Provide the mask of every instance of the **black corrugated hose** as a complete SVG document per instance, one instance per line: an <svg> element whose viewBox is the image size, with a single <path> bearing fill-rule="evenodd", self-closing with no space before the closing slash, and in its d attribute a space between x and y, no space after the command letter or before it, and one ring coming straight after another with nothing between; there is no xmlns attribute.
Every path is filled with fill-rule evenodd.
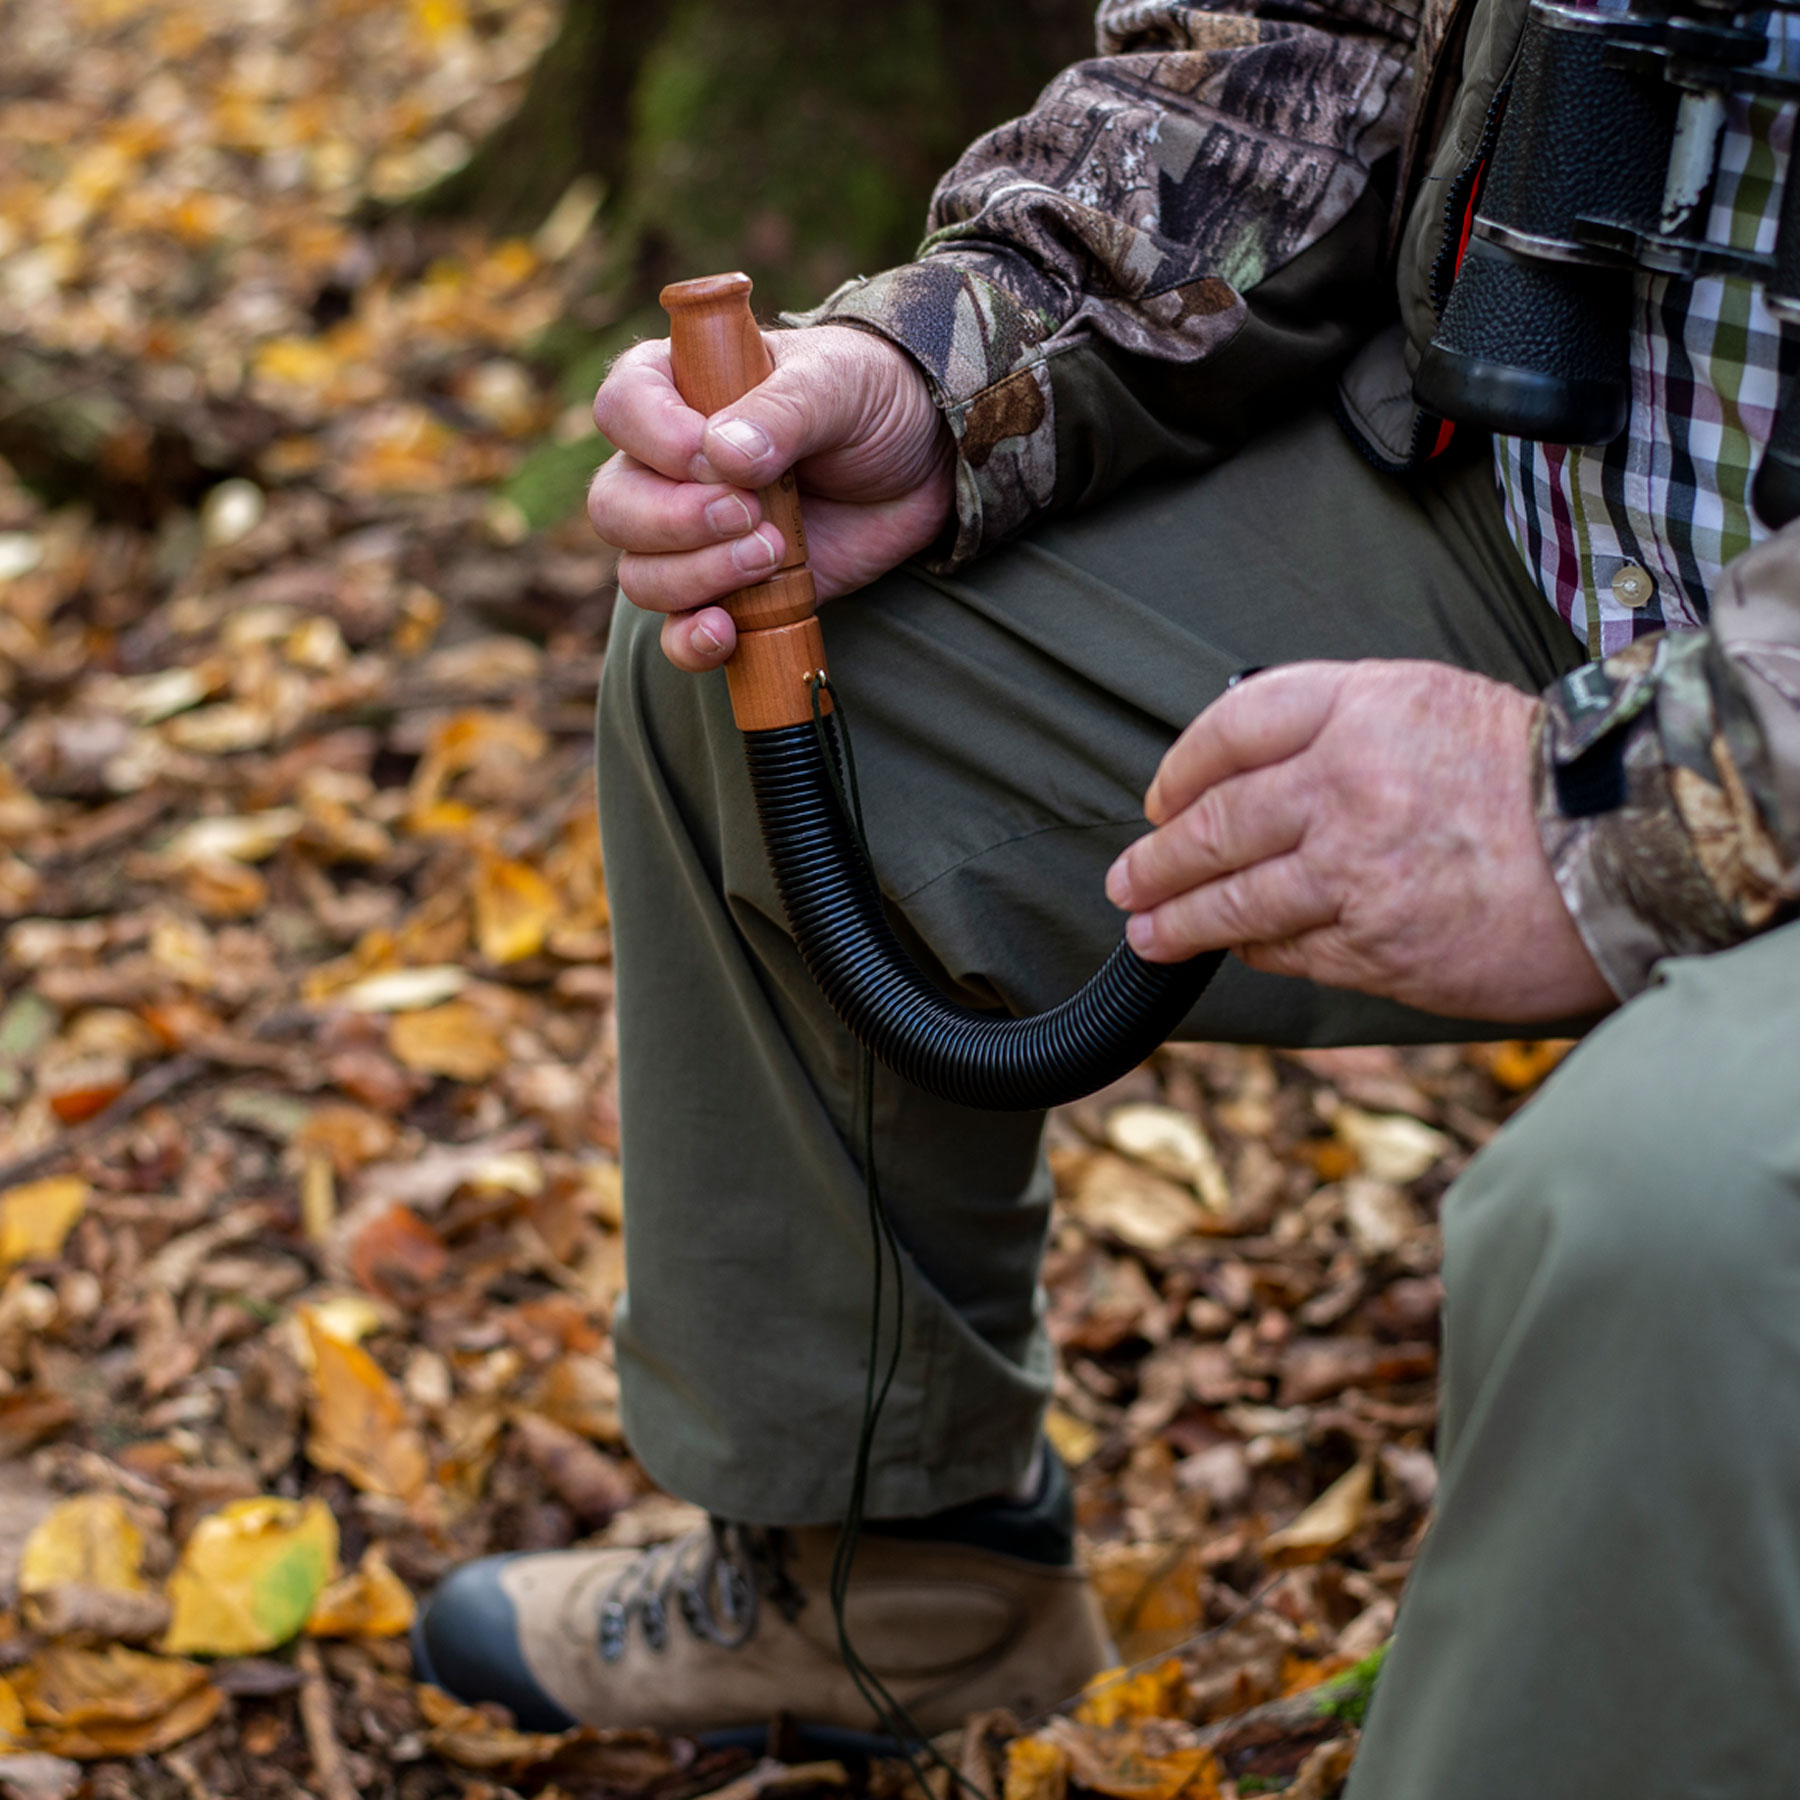
<svg viewBox="0 0 1800 1800"><path fill-rule="evenodd" d="M830 761L848 747L830 720L744 734L750 776L767 852L792 933L809 971L844 1024L883 1063L924 1091L962 1105L993 1110L1037 1110L1079 1098L1122 1076L1160 1045L1191 1009L1224 958L1216 951L1176 965L1146 963L1122 940L1091 980L1061 1004L1035 1015L1015 1019L978 1012L952 1001L918 969L889 926Z"/></svg>

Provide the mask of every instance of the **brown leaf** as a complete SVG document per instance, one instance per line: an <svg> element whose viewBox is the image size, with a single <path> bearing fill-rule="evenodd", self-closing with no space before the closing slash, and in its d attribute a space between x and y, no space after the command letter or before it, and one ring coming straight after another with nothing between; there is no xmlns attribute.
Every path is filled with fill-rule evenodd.
<svg viewBox="0 0 1800 1800"><path fill-rule="evenodd" d="M16 1457L59 1431L74 1419L74 1407L64 1395L33 1388L23 1388L0 1396L0 1461Z"/></svg>
<svg viewBox="0 0 1800 1800"><path fill-rule="evenodd" d="M402 1306L415 1306L449 1267L449 1253L437 1232L408 1207L394 1204L370 1220L358 1233L350 1249L349 1265L354 1279L368 1291Z"/></svg>
<svg viewBox="0 0 1800 1800"><path fill-rule="evenodd" d="M84 1760L151 1753L182 1741L210 1724L225 1700L197 1663L154 1656L116 1646L101 1651L52 1644L14 1673L11 1679L40 1745L54 1754Z"/></svg>
<svg viewBox="0 0 1800 1800"><path fill-rule="evenodd" d="M1319 1561L1346 1545L1360 1528L1369 1509L1373 1490L1373 1469L1370 1463L1359 1460L1286 1527L1267 1536L1261 1544L1261 1555L1272 1566L1280 1567Z"/></svg>
<svg viewBox="0 0 1800 1800"><path fill-rule="evenodd" d="M533 1413L522 1412L514 1419L514 1431L525 1454L549 1487L583 1522L593 1527L603 1523L629 1504L636 1494L636 1485L619 1465L571 1430Z"/></svg>
<svg viewBox="0 0 1800 1800"><path fill-rule="evenodd" d="M1425 1343L1384 1344L1352 1338L1306 1338L1293 1342L1283 1354L1279 1403L1284 1406L1305 1405L1338 1393L1348 1387L1426 1379L1436 1372L1436 1350Z"/></svg>

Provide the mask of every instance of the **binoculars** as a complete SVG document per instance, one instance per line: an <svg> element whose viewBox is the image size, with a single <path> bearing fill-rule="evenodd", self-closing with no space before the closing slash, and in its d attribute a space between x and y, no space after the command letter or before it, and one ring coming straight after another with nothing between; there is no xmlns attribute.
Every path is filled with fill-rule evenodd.
<svg viewBox="0 0 1800 1800"><path fill-rule="evenodd" d="M1498 135L1446 254L1460 255L1436 331L1416 373L1414 396L1428 412L1509 436L1574 445L1608 444L1624 430L1629 409L1629 345L1634 273L1641 270L1687 279L1720 274L1756 280L1784 333L1800 326L1800 179L1785 180L1773 252L1722 244L1705 236L1727 93L1800 98L1800 71L1767 67L1768 37L1756 22L1770 13L1688 0L1679 9L1650 0L1604 11L1533 0L1517 59L1497 103ZM1773 529L1800 515L1800 392L1785 393L1751 491L1757 515Z"/></svg>

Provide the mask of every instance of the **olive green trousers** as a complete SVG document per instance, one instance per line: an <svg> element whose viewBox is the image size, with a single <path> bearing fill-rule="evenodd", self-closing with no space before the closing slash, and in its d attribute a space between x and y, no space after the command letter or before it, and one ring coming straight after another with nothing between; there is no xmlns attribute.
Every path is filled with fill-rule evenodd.
<svg viewBox="0 0 1800 1800"><path fill-rule="evenodd" d="M1800 936L1788 929L1728 955L1684 965L1596 1032L1458 1184L1449 1200L1441 1514L1415 1572L1352 1791L1356 1800L1591 1794L1761 1796L1800 1787L1800 1039ZM1141 794L1172 737L1243 668L1311 657L1423 657L1538 690L1579 660L1579 646L1523 575L1483 462L1402 482L1366 467L1327 417L1276 430L1210 474L1147 484L947 578L904 569L826 611L828 653L852 728L873 856L895 920L917 956L970 1001L1032 1011L1062 998L1099 965L1123 925L1100 888L1107 864L1142 829ZM853 1128L860 1054L805 974L781 918L721 677L680 676L659 655L655 618L620 607L600 706L601 811L617 950L628 1289L615 1326L627 1435L650 1474L672 1491L740 1521L801 1524L841 1517L863 1399L872 1250ZM917 1516L1005 1488L1030 1459L1052 1373L1037 1276L1051 1201L1038 1117L975 1112L932 1099L880 1073L875 1094L877 1166L906 1264L902 1356L874 1452L868 1515ZM1468 1037L1476 1028L1227 963L1181 1035L1291 1045Z"/></svg>

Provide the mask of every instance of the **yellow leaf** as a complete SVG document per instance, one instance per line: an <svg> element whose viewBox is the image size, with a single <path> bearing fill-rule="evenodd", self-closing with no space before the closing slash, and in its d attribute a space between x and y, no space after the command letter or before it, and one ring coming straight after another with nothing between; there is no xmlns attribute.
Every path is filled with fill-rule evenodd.
<svg viewBox="0 0 1800 1800"><path fill-rule="evenodd" d="M0 1749L15 1749L27 1740L28 1725L22 1704L16 1691L8 1680L0 1676Z"/></svg>
<svg viewBox="0 0 1800 1800"><path fill-rule="evenodd" d="M335 1518L322 1500L297 1501L260 1497L236 1501L200 1521L189 1538L166 1588L174 1613L162 1648L178 1654L249 1655L273 1649L299 1633L319 1595L338 1572L338 1533Z"/></svg>
<svg viewBox="0 0 1800 1800"><path fill-rule="evenodd" d="M416 1073L439 1075L470 1083L485 1081L507 1062L507 1053L499 1031L486 1013L472 1003L457 1000L423 1011L395 1015L389 1026L389 1046L396 1059Z"/></svg>
<svg viewBox="0 0 1800 1800"><path fill-rule="evenodd" d="M1121 1800L1214 1800L1219 1793L1220 1766L1211 1752L1200 1745L1192 1728L1172 1719L1149 1719L1101 1730L1058 1717L1042 1732L1067 1754L1071 1776L1081 1786Z"/></svg>
<svg viewBox="0 0 1800 1800"><path fill-rule="evenodd" d="M1095 1427L1058 1407L1052 1405L1047 1414L1044 1423L1045 1432L1061 1459L1071 1467L1078 1467L1089 1459L1100 1447L1104 1437Z"/></svg>
<svg viewBox="0 0 1800 1800"><path fill-rule="evenodd" d="M484 1711L463 1704L441 1690L421 1684L415 1690L421 1712L430 1728L426 1738L429 1746L448 1761L479 1772L520 1770L548 1760L568 1741L568 1734L526 1733L498 1725Z"/></svg>
<svg viewBox="0 0 1800 1800"><path fill-rule="evenodd" d="M1509 1041L1486 1050L1485 1055L1488 1071L1495 1081L1511 1092L1521 1093L1536 1087L1560 1062L1574 1046L1573 1040L1543 1040L1539 1041Z"/></svg>
<svg viewBox="0 0 1800 1800"><path fill-rule="evenodd" d="M1097 1547L1089 1571L1111 1632L1123 1655L1133 1661L1165 1651L1193 1634L1203 1622L1205 1570L1198 1543L1116 1543Z"/></svg>
<svg viewBox="0 0 1800 1800"><path fill-rule="evenodd" d="M97 1652L60 1644L46 1648L9 1678L41 1750L81 1760L150 1753L167 1748L202 1730L218 1714L225 1698L197 1664L139 1653L116 1645Z"/></svg>
<svg viewBox="0 0 1800 1800"><path fill-rule="evenodd" d="M1132 1673L1122 1669L1105 1672L1088 1683L1073 1716L1081 1723L1105 1727L1147 1718L1178 1718L1184 1715L1188 1699L1185 1673L1179 1659L1172 1658Z"/></svg>
<svg viewBox="0 0 1800 1800"><path fill-rule="evenodd" d="M362 1294L343 1294L310 1303L304 1309L305 1321L340 1343L354 1345L381 1328L385 1317L375 1303ZM310 1334L304 1334L298 1347L302 1364L310 1372L314 1365Z"/></svg>
<svg viewBox="0 0 1800 1800"><path fill-rule="evenodd" d="M532 956L542 948L546 934L561 910L558 894L539 872L525 864L491 856L483 858L476 873L473 890L477 939L482 956L492 963L507 964Z"/></svg>
<svg viewBox="0 0 1800 1800"><path fill-rule="evenodd" d="M1322 1493L1289 1525L1265 1538L1260 1548L1264 1560L1275 1566L1288 1566L1319 1561L1344 1545L1361 1526L1372 1496L1373 1473L1371 1464L1360 1461Z"/></svg>
<svg viewBox="0 0 1800 1800"><path fill-rule="evenodd" d="M399 1391L364 1349L338 1340L305 1309L301 1313L313 1359L308 1457L318 1469L340 1472L364 1491L410 1500L425 1487L429 1472L427 1453L418 1432L410 1425Z"/></svg>
<svg viewBox="0 0 1800 1800"><path fill-rule="evenodd" d="M1015 1738L1008 1745L1002 1800L1064 1800L1068 1786L1069 1757L1059 1745L1040 1735Z"/></svg>
<svg viewBox="0 0 1800 1800"><path fill-rule="evenodd" d="M68 1583L99 1589L135 1593L146 1590L141 1574L144 1541L123 1500L114 1494L88 1494L60 1502L29 1535L21 1554L18 1587L21 1596L39 1593Z"/></svg>
<svg viewBox="0 0 1800 1800"><path fill-rule="evenodd" d="M47 1260L57 1258L70 1231L85 1210L90 1190L86 1182L74 1176L56 1176L13 1187L0 1194L0 1270L28 1260Z"/></svg>
<svg viewBox="0 0 1800 1800"><path fill-rule="evenodd" d="M395 1637L410 1631L416 1610L412 1594L389 1567L379 1548L371 1546L358 1569L331 1584L316 1601L304 1628L310 1635L324 1637Z"/></svg>

